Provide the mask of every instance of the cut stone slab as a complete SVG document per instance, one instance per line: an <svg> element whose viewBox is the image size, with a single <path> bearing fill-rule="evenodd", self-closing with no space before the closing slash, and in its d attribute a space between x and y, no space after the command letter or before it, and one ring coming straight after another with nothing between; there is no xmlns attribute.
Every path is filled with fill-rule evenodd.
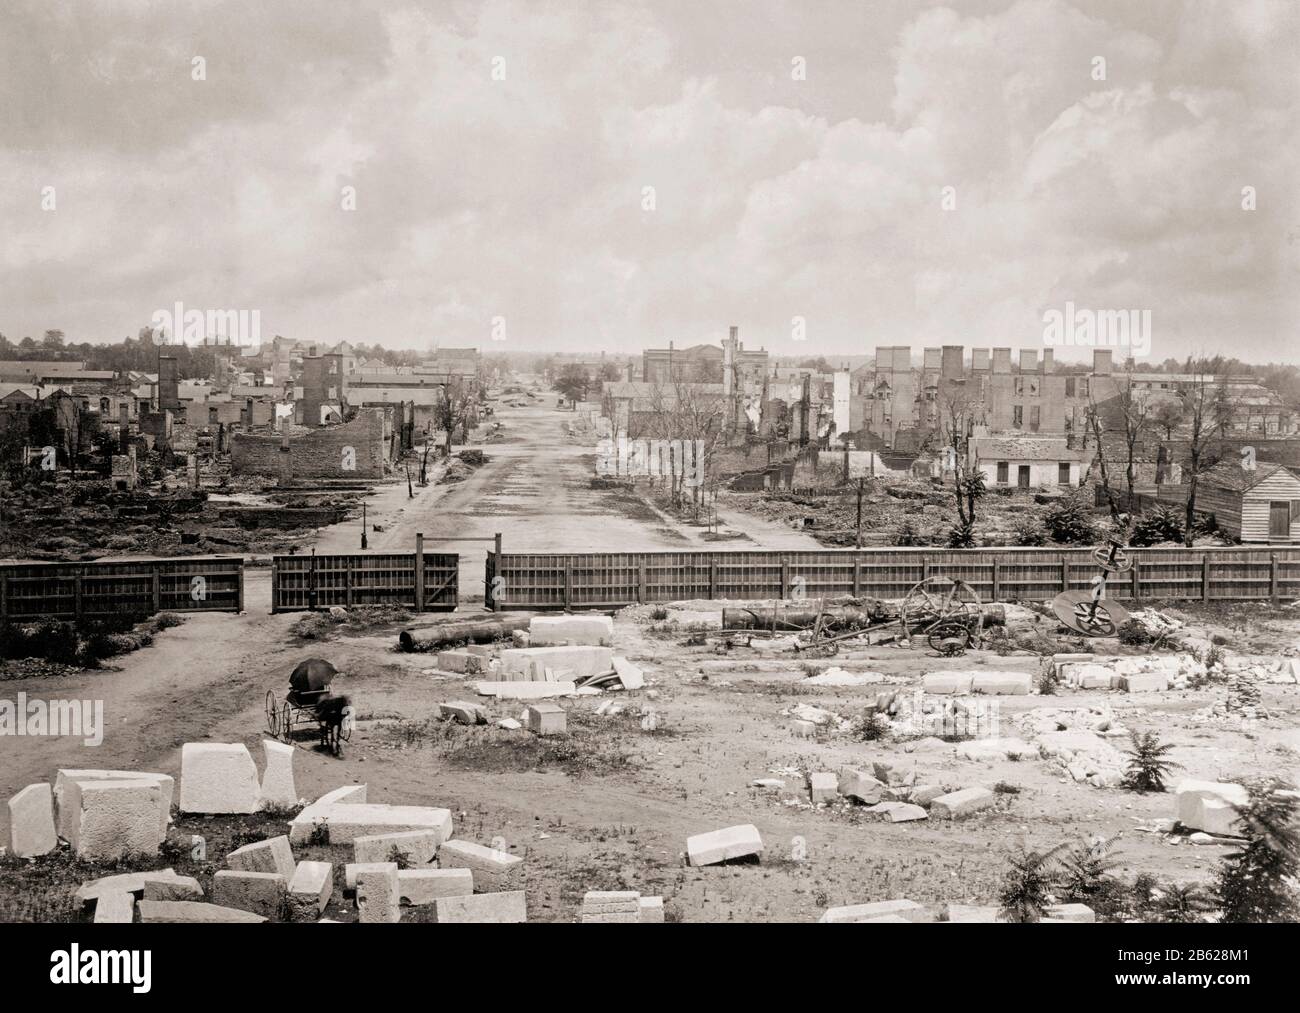
<svg viewBox="0 0 1300 1013"><path fill-rule="evenodd" d="M1067 683L1082 689L1110 689L1117 677L1114 670L1110 665L1090 662L1086 663L1074 663L1062 665L1058 670Z"/></svg>
<svg viewBox="0 0 1300 1013"><path fill-rule="evenodd" d="M612 659L613 666L625 690L635 690L644 687L644 676L641 669L624 658L616 656Z"/></svg>
<svg viewBox="0 0 1300 1013"><path fill-rule="evenodd" d="M840 794L868 805L878 803L886 786L871 774L859 769L845 766L840 769L837 788Z"/></svg>
<svg viewBox="0 0 1300 1013"><path fill-rule="evenodd" d="M797 719L792 722L791 729L796 738L815 738L818 726L814 722L801 719Z"/></svg>
<svg viewBox="0 0 1300 1013"><path fill-rule="evenodd" d="M819 923L853 923L894 917L911 922L930 922L935 920L932 914L922 905L906 899L897 899L830 908L819 919Z"/></svg>
<svg viewBox="0 0 1300 1013"><path fill-rule="evenodd" d="M467 868L438 869L414 869L398 870L399 895L401 903L416 906L429 905L443 897L466 896L474 893L474 878L472 870Z"/></svg>
<svg viewBox="0 0 1300 1013"><path fill-rule="evenodd" d="M107 923L128 924L134 921L135 899L131 893L121 891L106 894L100 897L96 904L93 921L97 923Z"/></svg>
<svg viewBox="0 0 1300 1013"><path fill-rule="evenodd" d="M529 642L532 647L559 645L588 645L610 647L613 642L613 621L611 617L602 615L567 615L552 617L535 616L530 621Z"/></svg>
<svg viewBox="0 0 1300 1013"><path fill-rule="evenodd" d="M345 786L334 789L317 799L312 806L323 806L337 804L367 804L367 784Z"/></svg>
<svg viewBox="0 0 1300 1013"><path fill-rule="evenodd" d="M1054 921L1092 923L1096 921L1095 912L1089 906L1079 903L1071 903L1048 906L1045 910L1046 917Z"/></svg>
<svg viewBox="0 0 1300 1013"><path fill-rule="evenodd" d="M971 693L973 678L973 672L950 671L925 673L923 680L923 689L925 693L935 695L964 695Z"/></svg>
<svg viewBox="0 0 1300 1013"><path fill-rule="evenodd" d="M259 789L262 805L285 806L296 806L298 802L294 781L293 764L295 748L291 745L272 740L262 739L265 762L265 766Z"/></svg>
<svg viewBox="0 0 1300 1013"><path fill-rule="evenodd" d="M320 861L299 861L288 885L288 898L290 917L293 921L315 921L328 903L333 888L333 867L331 863Z"/></svg>
<svg viewBox="0 0 1300 1013"><path fill-rule="evenodd" d="M839 797L838 778L834 772L826 771L808 772L807 781L811 800L814 805L835 800Z"/></svg>
<svg viewBox="0 0 1300 1013"><path fill-rule="evenodd" d="M479 695L494 697L503 700L533 700L575 695L578 691L576 684L572 679L567 681L541 682L522 681L514 682L506 681L480 682L476 683L476 691Z"/></svg>
<svg viewBox="0 0 1300 1013"><path fill-rule="evenodd" d="M639 919L641 923L665 923L663 899L660 895L654 897L641 897L639 901Z"/></svg>
<svg viewBox="0 0 1300 1013"><path fill-rule="evenodd" d="M752 824L745 824L691 836L687 840L687 854L691 866L704 866L744 857L761 856L763 845L758 829Z"/></svg>
<svg viewBox="0 0 1300 1013"><path fill-rule="evenodd" d="M546 702L538 702L526 708L526 721L528 729L538 735L563 734L567 732L567 715L564 709L557 704Z"/></svg>
<svg viewBox="0 0 1300 1013"><path fill-rule="evenodd" d="M1249 794L1243 786L1235 783L1198 781L1185 778L1175 788L1178 821L1186 827L1221 836L1239 835L1241 828L1237 826L1236 806L1245 806L1249 800Z"/></svg>
<svg viewBox="0 0 1300 1013"><path fill-rule="evenodd" d="M170 867L156 870L122 873L96 879L82 884L75 892L74 897L84 905L92 902L105 895L118 892L125 892L133 894L143 894L147 882L155 880L180 878Z"/></svg>
<svg viewBox="0 0 1300 1013"><path fill-rule="evenodd" d="M256 812L260 806L260 787L255 764L246 746L241 743L230 744L214 743L185 743L182 747L182 770L179 808L182 812L204 814L244 814Z"/></svg>
<svg viewBox="0 0 1300 1013"><path fill-rule="evenodd" d="M931 802L930 814L936 818L955 818L965 816L992 807L996 800L996 795L988 789L981 787L971 787L940 796Z"/></svg>
<svg viewBox="0 0 1300 1013"><path fill-rule="evenodd" d="M487 716L485 708L480 704L461 701L452 701L440 705L440 716L445 719L454 720L462 724L469 725L486 724Z"/></svg>
<svg viewBox="0 0 1300 1013"><path fill-rule="evenodd" d="M96 861L109 861L131 856L156 854L166 835L158 815L162 804L161 785L155 780L68 780L65 804L73 811L69 820L71 837L69 843L78 857Z"/></svg>
<svg viewBox="0 0 1300 1013"><path fill-rule="evenodd" d="M1121 675L1118 679L1119 688L1125 692L1131 693L1140 692L1155 692L1167 690L1169 685L1169 677L1167 673L1161 672L1144 673Z"/></svg>
<svg viewBox="0 0 1300 1013"><path fill-rule="evenodd" d="M440 841L438 832L430 830L418 830L360 837L353 839L354 862L360 864L396 861L393 856L394 850L403 857L406 864L410 866L426 865L431 862L437 853Z"/></svg>
<svg viewBox="0 0 1300 1013"><path fill-rule="evenodd" d="M380 870L367 870L358 872L356 880L356 900L360 922L365 923L395 923L400 921L400 896L396 864L392 864L391 868Z"/></svg>
<svg viewBox="0 0 1300 1013"><path fill-rule="evenodd" d="M996 906L980 906L953 904L948 904L946 910L944 921L951 922L978 923L994 923L1002 921L999 910Z"/></svg>
<svg viewBox="0 0 1300 1013"><path fill-rule="evenodd" d="M269 920L278 921L283 917L287 899L287 882L283 876L275 873L220 870L213 876L213 901L216 905L251 912Z"/></svg>
<svg viewBox="0 0 1300 1013"><path fill-rule="evenodd" d="M516 731L521 730L523 726L520 721L512 718L504 718L497 721L496 723L499 728L510 731Z"/></svg>
<svg viewBox="0 0 1300 1013"><path fill-rule="evenodd" d="M370 871L383 871L391 867L394 871L398 871L396 863L390 862L378 862L374 863L349 863L344 866L345 878L345 891L353 891L356 887L356 878L361 872Z"/></svg>
<svg viewBox="0 0 1300 1013"><path fill-rule="evenodd" d="M70 841L73 832L72 822L79 813L79 808L68 799L70 781L109 780L155 780L160 786L159 823L164 836L170 819L170 809L174 795L174 779L169 775L152 772L140 772L100 769L74 769L58 769L53 789L56 820L56 832L60 838Z"/></svg>
<svg viewBox="0 0 1300 1013"><path fill-rule="evenodd" d="M524 863L521 858L465 840L449 840L440 846L438 853L438 866L443 869L468 869L472 871L475 888L483 892L517 890L523 888Z"/></svg>
<svg viewBox="0 0 1300 1013"><path fill-rule="evenodd" d="M980 671L972 672L972 692L988 695L1029 695L1033 688L1033 675L1028 672L1000 671Z"/></svg>
<svg viewBox="0 0 1300 1013"><path fill-rule="evenodd" d="M487 659L477 654L464 650L449 650L436 653L434 666L443 671L464 674L478 674L487 670Z"/></svg>
<svg viewBox="0 0 1300 1013"><path fill-rule="evenodd" d="M433 830L440 836L440 843L450 838L452 831L451 810L433 807L346 803L322 806L318 803L308 807L290 823L290 841L300 843L309 839L317 822L327 823L330 844L350 843L359 837L414 830Z"/></svg>
<svg viewBox="0 0 1300 1013"><path fill-rule="evenodd" d="M154 901L202 901L205 895L201 885L195 877L173 875L164 877L160 876L145 879L142 899Z"/></svg>
<svg viewBox="0 0 1300 1013"><path fill-rule="evenodd" d="M899 803L884 814L884 818L887 822L896 823L928 819L928 812L919 805L908 803Z"/></svg>
<svg viewBox="0 0 1300 1013"><path fill-rule="evenodd" d="M438 923L526 923L526 902L524 890L439 898L433 905L433 920Z"/></svg>
<svg viewBox="0 0 1300 1013"><path fill-rule="evenodd" d="M905 771L885 761L878 761L873 763L874 776L883 784L890 786L902 786L909 787L916 781L916 775L914 771Z"/></svg>
<svg viewBox="0 0 1300 1013"><path fill-rule="evenodd" d="M611 648L598 646L534 646L527 648L512 648L503 650L501 654L502 672L528 676L534 663L559 671L565 670L578 679L610 671L613 666Z"/></svg>
<svg viewBox="0 0 1300 1013"><path fill-rule="evenodd" d="M26 858L44 855L56 849L58 845L55 827L53 790L49 783L38 783L27 786L10 798L7 804L10 823L9 843L11 856Z"/></svg>
<svg viewBox="0 0 1300 1013"><path fill-rule="evenodd" d="M640 903L640 894L636 891L588 891L584 896L580 919L581 923L637 923L641 922Z"/></svg>
<svg viewBox="0 0 1300 1013"><path fill-rule="evenodd" d="M138 906L142 923L263 923L266 918L245 910L230 908L214 904L185 901L141 901Z"/></svg>
<svg viewBox="0 0 1300 1013"><path fill-rule="evenodd" d="M1038 752L1037 748L1021 739L1003 737L997 738L978 739L960 743L957 747L957 754L960 758L985 762L1007 758L1013 755L1017 757L1036 756Z"/></svg>
<svg viewBox="0 0 1300 1013"><path fill-rule="evenodd" d="M906 801L916 805L927 806L946 793L946 789L938 785L916 785L909 790Z"/></svg>
<svg viewBox="0 0 1300 1013"><path fill-rule="evenodd" d="M226 862L230 870L246 872L273 873L281 876L287 884L293 877L296 866L289 838L283 835L247 845L228 853Z"/></svg>

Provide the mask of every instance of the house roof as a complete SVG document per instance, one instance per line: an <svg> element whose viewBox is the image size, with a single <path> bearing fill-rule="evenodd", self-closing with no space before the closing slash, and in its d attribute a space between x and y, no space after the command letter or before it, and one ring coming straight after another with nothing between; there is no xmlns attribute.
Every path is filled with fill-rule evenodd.
<svg viewBox="0 0 1300 1013"><path fill-rule="evenodd" d="M1259 463L1254 470L1247 470L1234 460L1220 464L1202 474L1199 479L1199 484L1239 492L1247 491L1280 471L1286 471L1292 478L1296 478L1295 474L1281 464Z"/></svg>
<svg viewBox="0 0 1300 1013"><path fill-rule="evenodd" d="M1014 437L978 437L971 440L972 451L978 460L1048 461L1081 461L1087 456L1085 452L1069 447L1066 439L1044 438L1030 436Z"/></svg>

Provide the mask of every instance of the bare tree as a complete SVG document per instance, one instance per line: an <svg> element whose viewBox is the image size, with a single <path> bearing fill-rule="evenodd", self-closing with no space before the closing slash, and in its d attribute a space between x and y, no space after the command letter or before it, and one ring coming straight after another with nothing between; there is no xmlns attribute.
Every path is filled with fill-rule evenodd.
<svg viewBox="0 0 1300 1013"><path fill-rule="evenodd" d="M971 396L963 383L946 381L939 394L940 408L938 415L939 439L945 459L944 468L952 473L953 491L959 522L950 534L949 543L952 547L965 548L974 546L974 527L976 519L976 503L985 494L985 475L970 451L970 443L980 406Z"/></svg>
<svg viewBox="0 0 1300 1013"><path fill-rule="evenodd" d="M1183 370L1193 377L1183 388L1183 401L1186 416L1190 423L1189 441L1187 457L1188 473L1188 492L1185 511L1184 544L1190 547L1194 540L1194 510L1200 476L1218 464L1222 456L1221 447L1215 446L1230 422L1231 408L1227 397L1226 382L1216 378L1224 369L1223 357L1188 359Z"/></svg>
<svg viewBox="0 0 1300 1013"><path fill-rule="evenodd" d="M701 384L675 379L668 384L656 384L651 393L652 416L647 428L647 435L672 443L690 444L697 457L696 477L706 479L711 473L714 453L725 437L726 425L726 400L723 395L706 390ZM670 478L670 491L674 506L683 504L687 476L685 467L674 470ZM698 516L703 482L696 482L690 489L693 513Z"/></svg>
<svg viewBox="0 0 1300 1013"><path fill-rule="evenodd" d="M1119 431L1123 442L1123 458L1126 499L1125 510L1130 517L1135 513L1135 498L1137 449L1144 435L1151 430L1153 406L1147 393L1136 388L1131 375L1125 378L1116 396L1100 406L1091 396L1087 416L1088 424L1096 442L1100 475L1113 521L1122 525L1124 520L1111 484L1103 434L1108 431Z"/></svg>
<svg viewBox="0 0 1300 1013"><path fill-rule="evenodd" d="M445 457L450 458L454 432L462 428L465 440L475 416L477 404L477 397L472 385L459 378L452 378L442 389L440 397L434 406L434 419L439 428L445 432Z"/></svg>

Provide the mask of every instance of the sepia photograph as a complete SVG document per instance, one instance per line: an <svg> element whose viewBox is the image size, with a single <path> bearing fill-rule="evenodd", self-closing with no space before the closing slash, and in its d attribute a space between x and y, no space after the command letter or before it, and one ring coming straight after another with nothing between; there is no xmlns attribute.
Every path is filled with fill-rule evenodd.
<svg viewBox="0 0 1300 1013"><path fill-rule="evenodd" d="M1245 925L1300 923L1300 3L1273 0L5 0L0 11L0 807L0 926L55 926L31 975L170 995L149 980L178 938L148 924L361 923L995 923L964 949L986 963L1012 943L1034 963L1062 950L1056 934L1014 924L1087 923L1066 948L1096 948L1095 985L1249 986ZM421 959L430 930L342 930L355 946ZM284 979L318 964L317 945L281 940ZM879 929L875 937L926 973L925 948Z"/></svg>

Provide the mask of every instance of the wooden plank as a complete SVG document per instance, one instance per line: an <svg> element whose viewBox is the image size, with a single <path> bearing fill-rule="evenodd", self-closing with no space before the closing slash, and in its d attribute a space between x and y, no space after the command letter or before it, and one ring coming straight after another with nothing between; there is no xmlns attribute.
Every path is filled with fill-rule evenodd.
<svg viewBox="0 0 1300 1013"><path fill-rule="evenodd" d="M1201 565L1201 600L1206 602L1210 601L1211 572L1210 565L1210 555L1207 553L1202 556Z"/></svg>

